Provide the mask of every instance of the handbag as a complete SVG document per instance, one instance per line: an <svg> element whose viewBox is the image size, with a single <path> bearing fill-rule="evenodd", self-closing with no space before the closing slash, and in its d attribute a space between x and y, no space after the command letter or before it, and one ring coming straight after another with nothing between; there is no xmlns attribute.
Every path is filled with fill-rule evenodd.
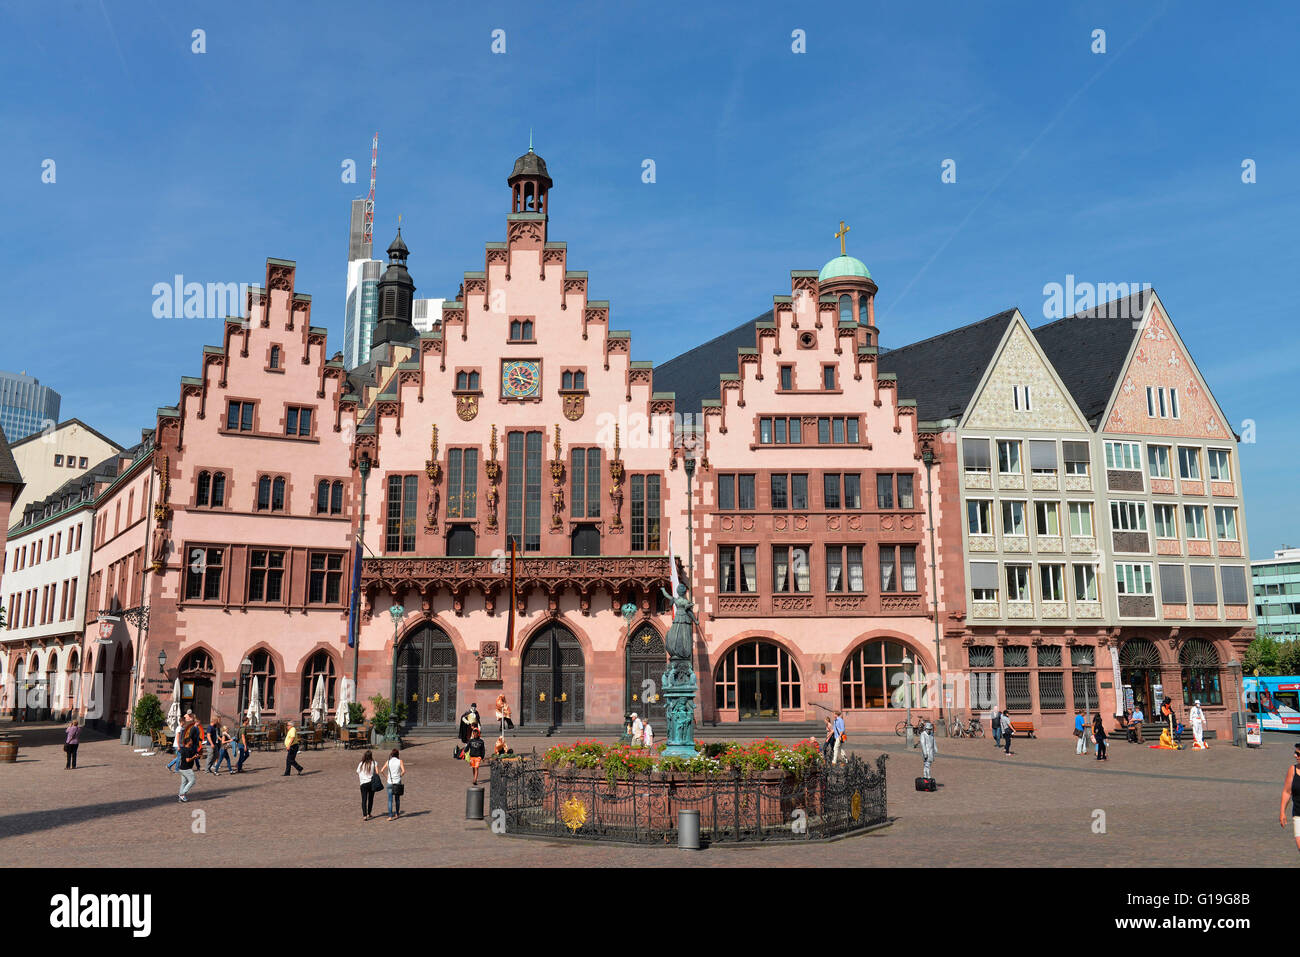
<svg viewBox="0 0 1300 957"><path fill-rule="evenodd" d="M393 795L401 797L404 793L404 782L397 782L391 786Z"/></svg>
<svg viewBox="0 0 1300 957"><path fill-rule="evenodd" d="M384 788L384 784L382 779L378 773L372 772L372 775L369 784L370 789L375 792L382 791Z"/></svg>
<svg viewBox="0 0 1300 957"><path fill-rule="evenodd" d="M1082 733L1080 729L1076 728L1073 732L1074 737L1078 738L1082 737Z"/></svg>

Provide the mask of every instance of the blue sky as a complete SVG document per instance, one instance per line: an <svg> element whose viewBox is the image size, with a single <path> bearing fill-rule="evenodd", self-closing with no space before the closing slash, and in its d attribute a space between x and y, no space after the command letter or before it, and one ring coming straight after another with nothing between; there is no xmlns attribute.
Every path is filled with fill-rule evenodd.
<svg viewBox="0 0 1300 957"><path fill-rule="evenodd" d="M419 296L453 295L463 271L483 268L483 243L504 239L505 177L532 129L553 177L550 238L569 242L569 268L589 270L591 296L611 300L612 326L632 330L634 358L661 361L761 312L789 288L789 269L817 268L838 251L832 232L846 219L849 251L866 261L880 287L877 314L884 345L897 346L1017 305L1034 326L1043 321L1043 286L1052 281L1149 282L1157 289L1231 422L1253 420L1256 443L1242 446L1252 553L1262 558L1284 542L1300 544L1295 386L1300 368L1292 293L1300 215L1297 56L1300 14L1292 3L1252 6L1250 15L1215 3L819 4L535 3L370 5L74 1L0 6L0 194L6 214L0 244L10 288L0 308L0 369L30 372L63 394L63 416L78 416L127 444L178 396L179 376L198 374L201 344L220 342L219 321L153 318L151 286L178 273L195 282L262 282L266 256L297 260L297 289L314 295L313 319L340 349L349 201L364 192L371 133L381 132L375 245L386 247L401 212ZM360 183L341 183L341 162L356 159ZM1257 162L1257 183L1241 183L1243 159ZM957 183L940 182L943 160L956 161ZM193 29L205 30L206 53L191 53ZM1106 53L1091 52L1093 30L1106 30ZM805 30L807 53L791 52L793 30ZM41 183L44 159L56 160L56 182ZM494 29L505 30L506 53L491 52ZM640 179L645 158L656 162L656 183Z"/></svg>

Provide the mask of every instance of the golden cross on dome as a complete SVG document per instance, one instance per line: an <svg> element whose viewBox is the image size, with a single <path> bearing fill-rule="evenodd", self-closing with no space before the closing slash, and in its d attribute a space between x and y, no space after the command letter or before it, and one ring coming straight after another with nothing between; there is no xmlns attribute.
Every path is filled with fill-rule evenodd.
<svg viewBox="0 0 1300 957"><path fill-rule="evenodd" d="M833 235L840 240L841 252L841 256L846 255L845 242L845 235L850 231L851 227L847 226L844 221L841 220L839 226L839 230Z"/></svg>

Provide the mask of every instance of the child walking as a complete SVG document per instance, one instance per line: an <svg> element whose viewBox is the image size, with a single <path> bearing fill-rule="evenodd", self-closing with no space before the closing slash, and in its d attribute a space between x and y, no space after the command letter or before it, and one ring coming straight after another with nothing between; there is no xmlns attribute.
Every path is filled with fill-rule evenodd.
<svg viewBox="0 0 1300 957"><path fill-rule="evenodd" d="M475 726L467 747L468 759L472 769L472 784L477 786L480 766L486 754L486 745L482 738L480 729Z"/></svg>

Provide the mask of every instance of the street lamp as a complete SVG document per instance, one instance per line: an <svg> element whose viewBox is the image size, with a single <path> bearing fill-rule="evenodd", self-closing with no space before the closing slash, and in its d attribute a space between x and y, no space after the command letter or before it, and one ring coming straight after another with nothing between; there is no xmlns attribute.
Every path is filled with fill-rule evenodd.
<svg viewBox="0 0 1300 957"><path fill-rule="evenodd" d="M359 597L357 588L352 589L349 625L351 632L348 637L352 643L354 652L353 661L353 676L352 697L359 703L359 637L356 633L356 626L358 618L358 606ZM358 524L359 530L359 546L353 558L355 562L363 561L366 514L366 499L367 481L372 467L369 455L363 455L358 464L358 469L361 480L361 513ZM360 580L355 568L353 574L355 583Z"/></svg>
<svg viewBox="0 0 1300 957"><path fill-rule="evenodd" d="M943 679L941 658L937 590L936 549L933 509L931 471L934 461L933 449L928 446L922 450L922 460L926 468L927 502L927 513L929 525L930 557L930 586L932 598L932 611L937 679L940 697L938 704L939 722L946 736L949 727L944 719L944 697L946 693Z"/></svg>
<svg viewBox="0 0 1300 957"><path fill-rule="evenodd" d="M160 671L165 677L166 674L166 668L167 656L165 650L160 649L158 656L158 663Z"/></svg>
<svg viewBox="0 0 1300 957"><path fill-rule="evenodd" d="M246 657L240 662L240 678L237 698L238 706L238 716L242 722L244 718L244 702L243 698L252 669L252 663L250 658Z"/></svg>
<svg viewBox="0 0 1300 957"><path fill-rule="evenodd" d="M914 734L912 726L911 709L912 666L913 662L905 651L902 661L906 682L905 689L906 715L905 746L909 749L914 746Z"/></svg>
<svg viewBox="0 0 1300 957"><path fill-rule="evenodd" d="M397 723L396 678L396 654L399 626L406 613L404 606L399 603L394 603L389 610L394 625L394 637L392 653L392 663L390 693L391 708L390 713L389 728L386 736L390 738L396 737Z"/></svg>
<svg viewBox="0 0 1300 957"><path fill-rule="evenodd" d="M696 467L696 460L691 453L687 451L683 462L688 484L688 496L687 500L688 510L688 577L689 587L693 593L694 584L693 571L693 477Z"/></svg>

